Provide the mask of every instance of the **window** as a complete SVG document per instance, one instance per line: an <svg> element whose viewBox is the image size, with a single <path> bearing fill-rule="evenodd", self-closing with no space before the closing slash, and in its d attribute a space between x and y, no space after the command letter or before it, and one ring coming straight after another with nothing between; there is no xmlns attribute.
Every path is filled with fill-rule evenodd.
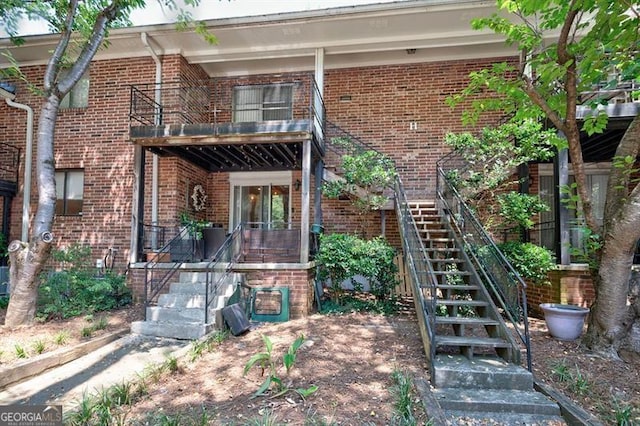
<svg viewBox="0 0 640 426"><path fill-rule="evenodd" d="M89 86L89 78L88 74L84 74L81 78L66 96L62 99L60 104L60 108L64 109L77 108L85 108L88 106Z"/></svg>
<svg viewBox="0 0 640 426"><path fill-rule="evenodd" d="M84 170L58 170L55 175L56 181L56 215L82 215L83 201Z"/></svg>
<svg viewBox="0 0 640 426"><path fill-rule="evenodd" d="M274 229L286 229L290 227L291 207L291 172L275 172L251 173L237 172L230 175L231 187L231 202L233 207L231 212L231 229L241 222L251 227Z"/></svg>
<svg viewBox="0 0 640 426"><path fill-rule="evenodd" d="M276 120L292 120L293 90L292 85L268 85L266 86L247 86L234 88L234 97L233 101L234 105L234 122L250 122Z"/></svg>
<svg viewBox="0 0 640 426"><path fill-rule="evenodd" d="M601 225L603 220L608 178L607 163L596 164L593 169L587 168L586 182L588 189L591 193L591 197L593 211L596 222ZM547 212L540 213L540 222L543 224L550 224L554 223L555 217L555 208L554 177L545 173L551 172L541 165L539 196L551 209ZM576 211L570 208L569 213L569 229L571 246L579 249L584 246L584 237L580 226L581 220L576 217ZM555 233L553 226L543 226L540 231L540 243L545 247L554 251ZM572 174L569 175L569 185L576 181Z"/></svg>

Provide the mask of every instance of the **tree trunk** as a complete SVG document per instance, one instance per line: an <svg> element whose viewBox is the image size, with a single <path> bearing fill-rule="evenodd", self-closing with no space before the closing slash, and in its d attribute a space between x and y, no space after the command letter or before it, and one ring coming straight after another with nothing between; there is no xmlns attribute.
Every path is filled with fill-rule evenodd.
<svg viewBox="0 0 640 426"><path fill-rule="evenodd" d="M53 151L55 126L60 98L51 95L44 103L38 123L37 156L37 167L38 205L33 224L30 242L13 241L9 246L11 295L4 325L12 327L33 322L35 315L39 282L39 276L49 255L53 238L51 231L54 219L56 198L55 179L55 164Z"/></svg>
<svg viewBox="0 0 640 426"><path fill-rule="evenodd" d="M18 240L12 241L8 249L11 263L10 270L11 296L4 324L9 327L32 323L35 316L39 282L38 277L49 254L52 240L52 233L45 232L29 246Z"/></svg>

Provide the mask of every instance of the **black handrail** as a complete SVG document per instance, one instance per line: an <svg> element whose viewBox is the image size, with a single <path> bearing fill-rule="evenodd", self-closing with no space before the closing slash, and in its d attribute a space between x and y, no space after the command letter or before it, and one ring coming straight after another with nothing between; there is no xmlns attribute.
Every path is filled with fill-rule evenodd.
<svg viewBox="0 0 640 426"><path fill-rule="evenodd" d="M146 318L146 309L159 294L176 272L184 263L193 258L194 251L195 247L191 244L185 244L189 239L189 234L188 229L184 228L164 246L157 252L155 258L145 264L145 320ZM170 255L172 262L168 268L159 268L160 262L165 255ZM186 246L191 248L186 251L172 251L171 248L176 246L183 248Z"/></svg>
<svg viewBox="0 0 640 426"><path fill-rule="evenodd" d="M532 372L531 349L528 319L526 291L526 284L498 248L486 232L472 211L466 204L455 187L447 177L447 173L442 167L440 162L437 168L437 196L443 210L449 215L455 231L463 242L463 247L471 259L495 301L503 309L506 316L512 324L517 335L524 345L527 353L527 368Z"/></svg>
<svg viewBox="0 0 640 426"><path fill-rule="evenodd" d="M401 179L397 176L395 184L396 210L398 222L401 228L400 234L405 258L405 264L409 270L409 277L413 292L415 305L426 356L429 367L429 371L433 372L436 351L435 338L436 301L437 297L437 280L431 263L428 259L422 239L419 233L404 190Z"/></svg>
<svg viewBox="0 0 640 426"><path fill-rule="evenodd" d="M283 81L278 85L292 87L292 96L291 103L287 105L267 106L261 105L238 110L234 103L233 86L224 84L214 85L214 80L186 81L167 81L160 84L151 83L132 85L130 89L130 103L129 118L131 127L144 126L199 124L208 124L213 125L214 134L228 133L230 124L241 124L245 121L263 122L278 121L292 121L306 120L306 131L322 133L325 124L326 108L319 88L312 74L304 74L301 81L292 77L291 81ZM248 114L247 119L254 115L255 120L245 120L236 123L235 116L238 111ZM324 139L320 133L317 139L322 151ZM277 112L272 118L262 115L263 112ZM160 93L161 101L156 101L156 93Z"/></svg>
<svg viewBox="0 0 640 426"><path fill-rule="evenodd" d="M239 224L227 237L208 263L206 267L205 312L205 324L209 324L209 311L210 305L217 295L219 290L226 278L231 273L240 253L240 241L243 225ZM216 279L214 279L216 272L224 272Z"/></svg>

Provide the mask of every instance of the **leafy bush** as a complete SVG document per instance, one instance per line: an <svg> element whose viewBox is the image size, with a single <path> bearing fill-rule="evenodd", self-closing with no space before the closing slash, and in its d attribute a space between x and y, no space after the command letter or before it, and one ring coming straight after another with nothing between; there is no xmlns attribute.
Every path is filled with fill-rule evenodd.
<svg viewBox="0 0 640 426"><path fill-rule="evenodd" d="M549 206L542 201L539 196L535 195L524 194L516 192L507 192L509 193L500 194L497 198L500 208L500 215L509 223L516 224L526 229L531 229L535 224L531 217L539 213L549 211Z"/></svg>
<svg viewBox="0 0 640 426"><path fill-rule="evenodd" d="M8 307L9 301L9 296L7 295L5 296L0 296L0 309L5 309Z"/></svg>
<svg viewBox="0 0 640 426"><path fill-rule="evenodd" d="M531 243L525 243L513 241L505 243L498 244L498 248L502 251L514 268L523 278L531 280L534 284L548 284L548 278L547 273L556 267L554 255L547 249Z"/></svg>
<svg viewBox="0 0 640 426"><path fill-rule="evenodd" d="M396 277L397 267L393 262L395 254L394 248L382 237L377 237L371 240L364 240L354 235L348 234L322 234L320 240L320 248L315 260L319 264L322 279L331 278L333 293L339 296L342 292L341 285L343 281L356 275L362 275L368 279L371 287L371 293L380 299L387 297L396 284Z"/></svg>
<svg viewBox="0 0 640 426"><path fill-rule="evenodd" d="M43 277L44 283L39 287L38 316L42 318L66 318L115 308L129 304L132 299L130 289L125 286L125 277L119 274L111 273L98 277L91 266L91 251L89 247L75 245L66 249L53 251L52 257L62 265L63 270L48 273Z"/></svg>

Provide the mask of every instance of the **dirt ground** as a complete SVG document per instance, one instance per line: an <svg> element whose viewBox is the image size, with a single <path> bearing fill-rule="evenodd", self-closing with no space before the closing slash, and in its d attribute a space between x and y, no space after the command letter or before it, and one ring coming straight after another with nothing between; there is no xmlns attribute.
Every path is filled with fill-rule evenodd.
<svg viewBox="0 0 640 426"><path fill-rule="evenodd" d="M179 370L146 384L148 395L134 405L127 414L128 424L154 423L161 415L199 413L205 408L213 424L262 424L259 419L275 418L278 423L303 424L390 425L394 402L390 391L392 370L398 369L416 377L428 378L424 356L415 316L406 313L395 317L360 314L318 315L278 324L263 324L241 337L230 337L214 350L205 353L192 363L187 357L178 361ZM579 342L564 342L551 338L547 333L543 320L531 319L534 373L536 377L560 390L606 424L617 424L615 415L623 416L626 409L634 410L629 424L640 424L640 356L624 353L619 361L604 359L580 347ZM297 336L304 335L305 342L288 376L280 366L278 373L289 388L306 388L312 385L318 386L317 392L304 400L293 392L277 397L251 397L264 380L256 366L243 377L243 368L252 355L264 351L263 334L272 340L274 357L281 367L283 354ZM47 322L16 330L0 329L0 362L4 365L15 362L15 344L31 349L36 340L53 342L53 336L65 329L71 336L66 345L83 340L79 332L90 323L84 317L71 320ZM140 317L141 308L137 306L108 313L109 330ZM424 424L424 413L417 412L419 424Z"/></svg>

